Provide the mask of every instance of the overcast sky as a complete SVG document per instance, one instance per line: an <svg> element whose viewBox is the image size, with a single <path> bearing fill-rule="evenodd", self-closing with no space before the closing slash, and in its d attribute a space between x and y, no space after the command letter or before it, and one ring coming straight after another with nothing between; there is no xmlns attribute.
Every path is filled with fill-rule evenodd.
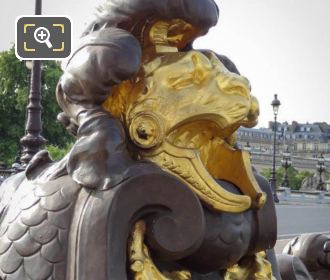
<svg viewBox="0 0 330 280"><path fill-rule="evenodd" d="M259 99L261 110L259 126L265 126L274 117L270 104L276 92L282 104L279 114L279 121L292 121L307 122L326 121L330 124L330 0L217 0L220 10L220 19L218 25L202 38L195 42L195 47L212 49L231 58L235 62L241 73L250 80L252 87L252 93ZM58 14L71 16L73 22L74 39L78 37L92 12L94 6L101 0L43 0L43 14L53 15ZM0 22L1 26L0 35L0 50L7 49L14 40L14 23L17 16L21 15L34 14L34 0L6 0L6 5L2 5L0 13Z"/></svg>

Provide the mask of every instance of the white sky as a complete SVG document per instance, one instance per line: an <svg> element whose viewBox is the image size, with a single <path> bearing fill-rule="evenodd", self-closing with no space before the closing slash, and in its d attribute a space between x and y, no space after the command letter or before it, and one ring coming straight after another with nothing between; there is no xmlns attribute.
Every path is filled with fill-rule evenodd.
<svg viewBox="0 0 330 280"><path fill-rule="evenodd" d="M279 114L279 120L306 122L325 121L330 124L330 0L215 0L220 8L220 19L218 25L202 38L195 42L195 47L202 48L208 48L228 56L234 61L241 73L249 79L252 85L252 93L259 99L261 110L259 126L265 126L274 117L270 104L276 92L282 104ZM70 16L73 21L74 38L78 37L93 11L93 6L102 0L67 0L63 1L43 0L43 13L50 15L62 14ZM14 26L15 18L20 15L33 14L34 10L34 0L9 0L4 6L2 2L0 13L0 50L7 49L14 40Z"/></svg>

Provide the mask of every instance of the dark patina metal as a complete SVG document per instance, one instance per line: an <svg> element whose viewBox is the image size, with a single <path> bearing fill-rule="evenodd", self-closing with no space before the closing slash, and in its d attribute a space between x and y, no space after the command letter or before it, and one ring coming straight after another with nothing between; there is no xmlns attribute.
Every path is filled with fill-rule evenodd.
<svg viewBox="0 0 330 280"><path fill-rule="evenodd" d="M181 18L200 28L203 34L217 22L218 10L213 0L185 0L181 1L127 0L116 1L108 0L84 34L81 44L71 58L59 83L56 94L63 113L58 117L68 130L76 136L76 142L68 155L58 162L53 162L47 151L40 151L30 161L25 171L11 177L0 186L0 279L20 280L25 279L96 280L126 280L134 278L128 264L129 237L135 223L143 218L146 225L145 243L157 267L161 272L186 269L190 270L193 280L222 280L227 269L264 250L276 280L282 280L304 279L309 280L307 271L303 278L298 278L296 261L287 256L278 269L273 249L277 234L275 209L273 199L268 199L262 208L252 207L246 211L235 213L216 211L201 201L186 183L150 162L134 157L131 150L134 144L130 142L121 122L103 109L102 104L110 94L113 86L131 78L140 69L141 55L139 22L156 16L165 19ZM40 98L34 95L40 90L40 85L32 84L30 113L28 125L32 119L36 119L36 127L27 126L28 138L34 139L33 153L38 150L43 141L40 137ZM324 265L328 263L328 243L322 239L312 250L316 256L327 256ZM272 198L272 192L267 181L257 174L253 174L257 183L268 198ZM240 188L231 182L217 180L217 184L232 193L240 195ZM227 57L218 57L230 71L239 72ZM310 266L299 261L300 271L314 270L315 259ZM41 76L37 61L32 75Z"/></svg>

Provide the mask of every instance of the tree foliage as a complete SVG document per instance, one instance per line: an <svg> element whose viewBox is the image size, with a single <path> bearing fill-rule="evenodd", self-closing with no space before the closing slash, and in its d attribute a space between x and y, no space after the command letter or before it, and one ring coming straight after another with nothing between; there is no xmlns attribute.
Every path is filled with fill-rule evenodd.
<svg viewBox="0 0 330 280"><path fill-rule="evenodd" d="M51 156L52 159L56 161L62 159L71 149L73 145L73 141L72 143L67 143L65 147L61 147L63 148L53 145L47 145L47 147L46 147Z"/></svg>
<svg viewBox="0 0 330 280"><path fill-rule="evenodd" d="M24 135L26 115L26 107L28 100L28 89L29 85L28 76L28 70L25 65L25 61L21 61L16 58L13 46L10 50L6 51L0 52L0 114L1 118L0 125L0 161L8 162L12 162L19 151L19 141ZM43 127L42 135L47 139L49 145L53 145L64 149L72 139L63 127L56 120L56 116L61 111L56 101L55 92L57 83L61 75L61 69L57 62L53 61L43 61L42 80L42 101L43 111L42 115Z"/></svg>
<svg viewBox="0 0 330 280"><path fill-rule="evenodd" d="M303 180L307 177L312 175L314 174L308 171L299 171L293 167L291 167L293 166L289 167L287 171L288 175L289 187L294 190L299 190L301 186ZM285 173L285 169L283 167L279 167L281 168L276 169L276 180L277 186L280 186L284 178ZM271 177L271 168L266 168L268 169L264 169L259 173L263 176L269 180Z"/></svg>

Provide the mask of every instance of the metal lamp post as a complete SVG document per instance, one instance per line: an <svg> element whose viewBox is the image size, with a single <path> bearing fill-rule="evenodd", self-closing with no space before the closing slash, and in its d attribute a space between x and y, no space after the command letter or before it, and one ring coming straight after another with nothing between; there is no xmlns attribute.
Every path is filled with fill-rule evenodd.
<svg viewBox="0 0 330 280"><path fill-rule="evenodd" d="M283 157L281 161L282 167L284 167L285 171L284 177L282 182L281 186L287 188L289 187L288 175L287 171L290 166L292 165L291 157L288 147L286 151L286 152L283 153Z"/></svg>
<svg viewBox="0 0 330 280"><path fill-rule="evenodd" d="M243 149L251 154L252 147L251 146L249 142L250 141L247 141L245 147L244 145Z"/></svg>
<svg viewBox="0 0 330 280"><path fill-rule="evenodd" d="M21 143L23 147L23 149L21 161L25 167L28 164L32 158L41 148L45 144L46 140L41 136L42 125L41 120L41 113L42 109L41 104L41 61L36 60L32 62L30 89L29 98L28 96L29 103L27 107L27 116L25 132L25 136L21 139ZM35 15L41 15L42 5L42 0L36 0L35 5Z"/></svg>
<svg viewBox="0 0 330 280"><path fill-rule="evenodd" d="M28 59L25 63L25 65L28 70L27 81L28 79L28 90L30 93L31 83L31 73L33 66L33 62L29 60Z"/></svg>
<svg viewBox="0 0 330 280"><path fill-rule="evenodd" d="M318 159L317 163L316 168L319 174L319 182L317 188L319 190L324 190L323 185L322 175L325 170L326 170L325 165L325 161L323 156L321 153L321 155Z"/></svg>
<svg viewBox="0 0 330 280"><path fill-rule="evenodd" d="M273 107L274 119L274 134L273 153L273 165L270 182L271 184L271 189L272 187L274 201L278 204L279 200L276 193L276 171L275 167L276 163L276 142L277 122L277 117L279 109L279 107L281 104L279 100L277 98L277 94L274 95L274 100L272 101L271 106Z"/></svg>

